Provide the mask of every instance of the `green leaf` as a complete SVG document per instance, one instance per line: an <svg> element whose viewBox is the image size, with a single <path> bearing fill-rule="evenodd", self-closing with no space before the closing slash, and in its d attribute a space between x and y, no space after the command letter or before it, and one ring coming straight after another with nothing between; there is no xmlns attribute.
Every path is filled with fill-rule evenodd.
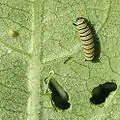
<svg viewBox="0 0 120 120"><path fill-rule="evenodd" d="M3 120L119 120L120 116L119 111L119 100L120 102L119 92L120 66L119 68L120 50L119 48L120 44L119 40L120 36L119 32L120 24L120 11L119 9L120 5L119 0L56 0L1 0L0 3L0 74L0 119ZM88 19L94 26L99 38L101 46L101 56L100 62L94 63L88 61L84 61L84 54L82 48L82 44L78 32L73 24L78 17L83 17ZM69 95L70 108L64 111L60 110L55 110L51 103L51 99L50 90L46 94L47 85L45 82L45 77L54 77L62 87L66 90ZM107 81L115 81L118 87L116 91L111 93L104 103L100 105L94 105L90 103L89 99L91 96L91 92L93 88ZM17 35L11 34L10 30L17 32Z"/></svg>

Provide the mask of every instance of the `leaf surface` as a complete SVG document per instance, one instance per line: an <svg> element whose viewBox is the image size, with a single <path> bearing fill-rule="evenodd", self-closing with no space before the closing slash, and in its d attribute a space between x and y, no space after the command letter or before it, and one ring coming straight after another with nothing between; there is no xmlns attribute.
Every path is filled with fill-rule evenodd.
<svg viewBox="0 0 120 120"><path fill-rule="evenodd" d="M120 36L120 18L119 20L120 12L119 8L120 4L120 0L65 0L67 1L61 0L24 0L1 0L0 5L0 78L0 119L3 120L69 120L120 120L119 107L120 95L119 89L120 69L119 65L120 55L120 50L119 48L120 44L119 40ZM94 26L99 38L101 46L101 56L100 62L95 63L84 61L84 57L81 40L79 36L78 32L73 24L77 17L82 17L80 16L87 18ZM51 103L51 99L50 90L46 94L47 85L45 82L45 77L53 77L61 84L64 89L68 92L71 104L70 108L64 111L60 110L55 110ZM103 104L96 106L90 103L89 99L91 96L91 92L93 88L107 81L114 81L117 85L117 90L111 94ZM19 32L18 36L12 36L9 40L9 31L11 30Z"/></svg>

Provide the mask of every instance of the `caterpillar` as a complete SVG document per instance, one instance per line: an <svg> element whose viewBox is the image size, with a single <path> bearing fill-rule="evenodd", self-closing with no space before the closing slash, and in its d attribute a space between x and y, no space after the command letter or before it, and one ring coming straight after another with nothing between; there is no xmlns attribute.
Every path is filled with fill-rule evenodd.
<svg viewBox="0 0 120 120"><path fill-rule="evenodd" d="M94 42L93 35L89 27L85 18L79 17L81 18L77 18L76 21L76 23L74 24L77 28L78 31L80 35L80 37L83 43L83 50L85 54L85 61L92 61L94 58L94 53L95 49L94 46Z"/></svg>

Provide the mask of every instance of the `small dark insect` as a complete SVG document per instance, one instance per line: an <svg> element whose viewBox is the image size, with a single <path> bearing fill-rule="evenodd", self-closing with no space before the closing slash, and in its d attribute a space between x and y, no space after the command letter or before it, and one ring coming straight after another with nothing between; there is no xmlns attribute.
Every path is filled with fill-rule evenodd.
<svg viewBox="0 0 120 120"><path fill-rule="evenodd" d="M69 98L68 94L62 87L55 79L51 78L49 81L49 89L50 89L52 93L51 92L52 97L52 101L55 105L57 107L60 109L64 109L62 110L67 109L70 107L70 103L68 102Z"/></svg>
<svg viewBox="0 0 120 120"><path fill-rule="evenodd" d="M92 98L91 96L90 101L94 104L100 104L104 102L105 102L106 98L109 96L110 92L114 91L118 88L117 87L116 83L112 82L107 82L103 84L101 84L93 89L92 92Z"/></svg>
<svg viewBox="0 0 120 120"><path fill-rule="evenodd" d="M95 49L94 46L94 42L93 35L90 28L89 27L85 18L79 17L81 18L77 18L76 21L76 23L74 24L77 28L78 31L80 35L80 37L83 43L83 48L85 55L85 60L88 61L92 61L94 58L94 53Z"/></svg>
<svg viewBox="0 0 120 120"><path fill-rule="evenodd" d="M73 58L71 56L67 58L64 62L65 65L70 59L71 59Z"/></svg>

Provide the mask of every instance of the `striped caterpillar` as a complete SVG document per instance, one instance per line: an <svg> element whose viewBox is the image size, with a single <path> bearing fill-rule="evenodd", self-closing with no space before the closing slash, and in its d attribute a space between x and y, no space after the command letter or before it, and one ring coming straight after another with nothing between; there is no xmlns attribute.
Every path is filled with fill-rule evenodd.
<svg viewBox="0 0 120 120"><path fill-rule="evenodd" d="M80 17L82 18L78 18L77 17L76 22L74 25L78 28L77 29L80 35L80 37L83 43L83 50L85 54L85 60L88 61L92 61L94 58L94 52L95 50L94 46L94 42L93 35L88 25L87 24L87 23L84 18Z"/></svg>

